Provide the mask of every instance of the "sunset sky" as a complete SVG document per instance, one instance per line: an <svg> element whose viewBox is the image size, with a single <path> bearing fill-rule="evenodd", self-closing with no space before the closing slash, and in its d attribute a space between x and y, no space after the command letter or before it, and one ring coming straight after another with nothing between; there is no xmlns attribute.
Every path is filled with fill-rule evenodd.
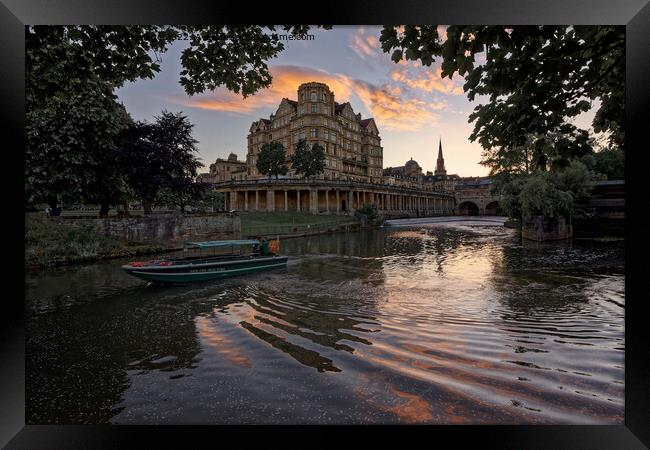
<svg viewBox="0 0 650 450"><path fill-rule="evenodd" d="M273 85L246 99L223 88L191 97L185 94L179 83L180 55L187 43L179 40L164 55L160 73L152 80L141 80L126 85L116 92L135 120L152 120L163 108L174 112L183 111L195 125L194 133L205 169L218 157L225 157L232 151L243 161L246 154L246 139L251 122L275 112L282 98L297 99L298 84L311 81L325 82L334 93L336 102L350 101L354 111L362 113L362 118L375 117L384 150L384 167L403 165L410 158L416 159L425 171L434 170L439 138L441 137L447 172L466 176L487 175L488 169L480 165L481 149L480 144L468 142L474 124L468 123L468 117L477 103L485 100L478 97L475 102L469 102L462 89L463 79L455 75L452 80L440 78L440 60L426 68L414 62L394 64L389 55L382 52L378 42L381 26L336 26L331 30L311 29L316 39L309 41L284 41L285 50L268 62L273 78Z"/></svg>

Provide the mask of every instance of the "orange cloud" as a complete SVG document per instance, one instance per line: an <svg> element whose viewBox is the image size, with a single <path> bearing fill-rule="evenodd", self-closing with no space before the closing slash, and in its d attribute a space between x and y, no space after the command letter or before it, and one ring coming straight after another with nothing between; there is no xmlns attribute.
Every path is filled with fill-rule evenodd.
<svg viewBox="0 0 650 450"><path fill-rule="evenodd" d="M318 81L327 84L335 93L337 100L347 101L350 97L350 86L346 76L338 74L331 74L323 70L294 66L274 66L269 68L273 78L272 85L245 99L240 95L223 88L218 88L209 94L186 98L167 98L171 102L195 108L227 112L237 115L248 115L261 108L270 107L277 107L282 98L297 99L297 89L300 84L312 81Z"/></svg>
<svg viewBox="0 0 650 450"><path fill-rule="evenodd" d="M446 106L445 102L429 102L419 98L413 98L412 92L408 91L402 86L387 84L379 86L360 80L356 80L342 74L328 72L321 70L296 66L274 66L269 69L273 77L272 85L245 99L238 94L233 93L224 88L218 88L210 94L201 95L196 97L170 98L169 101L191 107L225 112L237 115L247 116L262 108L276 108L282 98L297 99L297 88L302 83L316 81L327 84L334 93L336 100L340 103L352 100L353 95L359 99L375 119L379 127L389 130L404 131L416 130L425 125L431 125L437 122L436 111ZM403 83L408 88L413 89L414 85ZM352 101L353 108L358 109Z"/></svg>
<svg viewBox="0 0 650 450"><path fill-rule="evenodd" d="M421 71L419 75L413 76L404 69L400 68L393 70L390 75L392 80L398 82L402 83L411 88L431 92L435 91L446 94L457 95L462 95L464 92L462 86L460 86L453 80L441 77L441 68L439 67L434 70L436 71L426 70ZM459 77L458 79L463 79Z"/></svg>
<svg viewBox="0 0 650 450"><path fill-rule="evenodd" d="M399 87L393 87L389 85L377 86L357 80L352 80L354 91L374 117L379 126L389 130L402 131L410 131L418 129L424 125L431 125L437 122L437 116L433 111L445 107L444 103L430 103L420 99L406 99Z"/></svg>

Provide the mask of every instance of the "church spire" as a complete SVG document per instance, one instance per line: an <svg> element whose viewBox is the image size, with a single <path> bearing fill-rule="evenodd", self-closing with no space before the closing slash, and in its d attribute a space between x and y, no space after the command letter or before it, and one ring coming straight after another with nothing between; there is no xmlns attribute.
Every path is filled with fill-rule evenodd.
<svg viewBox="0 0 650 450"><path fill-rule="evenodd" d="M446 176L446 172L443 155L442 148L441 139L440 137L438 155L436 167L434 174L439 175Z"/></svg>

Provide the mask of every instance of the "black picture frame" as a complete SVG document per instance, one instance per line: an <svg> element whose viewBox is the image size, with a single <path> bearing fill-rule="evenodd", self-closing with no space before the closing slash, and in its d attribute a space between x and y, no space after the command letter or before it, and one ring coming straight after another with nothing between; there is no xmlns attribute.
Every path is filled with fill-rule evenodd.
<svg viewBox="0 0 650 450"><path fill-rule="evenodd" d="M450 439L444 447L468 445L491 448L580 449L638 449L650 447L650 404L649 333L644 310L643 274L645 249L641 226L634 230L632 220L640 222L647 203L644 192L644 172L649 167L642 158L650 151L643 130L647 127L650 84L650 5L647 0L555 0L551 1L517 0L483 1L477 0L424 2L415 0L308 4L304 2L276 2L252 5L241 2L150 0L88 1L0 0L0 93L3 154L6 164L2 178L5 208L3 220L5 241L13 247L4 269L5 291L9 292L9 286L18 286L16 292L3 296L0 333L0 444L12 449L69 448L132 448L145 441L147 446L194 448L202 438L215 445L225 445L224 433L244 440L262 433L290 432L303 446L319 441L300 438L306 432L319 434L322 442L338 443L331 433L355 431L364 434L365 444L377 442L404 444L403 435L423 438L425 443L440 444L443 439ZM321 23L344 24L429 23L460 24L613 24L626 26L626 213L625 426L418 426L328 427L308 426L294 427L182 426L47 426L25 425L24 302L24 263L20 255L24 255L24 169L24 25L31 24L137 24L262 23Z"/></svg>

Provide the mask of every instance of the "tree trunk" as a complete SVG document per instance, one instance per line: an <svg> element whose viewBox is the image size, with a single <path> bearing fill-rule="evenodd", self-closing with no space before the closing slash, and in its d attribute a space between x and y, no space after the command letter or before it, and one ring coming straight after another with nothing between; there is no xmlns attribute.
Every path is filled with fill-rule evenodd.
<svg viewBox="0 0 650 450"><path fill-rule="evenodd" d="M102 202L100 205L100 210L99 214L101 217L105 217L109 215L108 214L110 209L110 204L107 202Z"/></svg>
<svg viewBox="0 0 650 450"><path fill-rule="evenodd" d="M57 196L52 196L48 197L48 205L50 208L50 216L59 216L60 212L57 206L58 205L58 201L56 197Z"/></svg>
<svg viewBox="0 0 650 450"><path fill-rule="evenodd" d="M144 212L144 214L151 214L152 212L152 201L148 199L142 199L142 204Z"/></svg>
<svg viewBox="0 0 650 450"><path fill-rule="evenodd" d="M129 206L128 201L125 201L123 204L124 212L124 216L127 217L129 216Z"/></svg>

